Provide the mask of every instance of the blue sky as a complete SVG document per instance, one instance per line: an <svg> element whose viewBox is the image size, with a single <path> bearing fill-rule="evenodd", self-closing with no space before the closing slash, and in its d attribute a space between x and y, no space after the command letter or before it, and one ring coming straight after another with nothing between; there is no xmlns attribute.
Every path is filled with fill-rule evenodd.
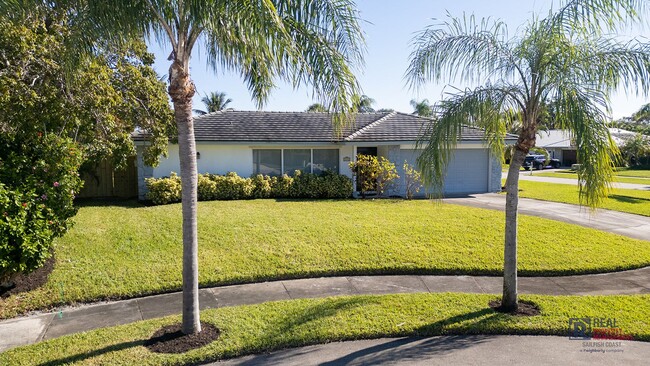
<svg viewBox="0 0 650 366"><path fill-rule="evenodd" d="M511 36L535 13L546 14L554 1L547 0L459 0L455 1L417 0L358 0L357 5L365 22L361 25L366 33L367 50L364 69L356 73L365 94L376 100L375 108L389 108L408 113L412 112L410 100L427 98L431 103L442 99L445 88L468 86L460 83L449 85L431 83L419 91L409 90L403 78L411 51L410 42L414 34L439 19L445 19L447 12L453 16L462 16L463 12L481 17L499 18L507 24ZM196 109L203 107L200 99L202 95L211 91L224 91L233 101L230 106L239 110L253 110L257 109L240 75L221 70L216 72L208 68L199 45L191 61L191 74L197 88L197 94L194 100ZM300 111L318 100L312 99L310 89L293 90L292 86L279 83L262 109L272 111ZM621 93L612 97L613 118L618 118L630 115L646 102L647 98L625 95ZM149 43L150 51L156 55L156 62L154 66L159 74L166 74L170 63L166 59L170 52L170 47L160 47L155 43ZM650 35L650 33L637 31L630 33L635 36Z"/></svg>

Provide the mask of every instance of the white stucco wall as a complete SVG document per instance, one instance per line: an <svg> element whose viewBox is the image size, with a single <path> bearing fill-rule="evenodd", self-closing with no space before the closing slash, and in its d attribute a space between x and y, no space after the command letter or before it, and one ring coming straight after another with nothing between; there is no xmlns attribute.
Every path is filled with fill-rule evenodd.
<svg viewBox="0 0 650 366"><path fill-rule="evenodd" d="M201 173L225 174L229 172L237 172L239 176L247 177L252 174L253 166L253 162L252 147L244 145L220 145L197 143L197 152L200 153L200 157L197 161L198 172ZM178 145L170 145L168 148L168 158L162 158L159 165L154 170L153 176L157 178L167 176L172 172L180 173L180 166L178 152Z"/></svg>

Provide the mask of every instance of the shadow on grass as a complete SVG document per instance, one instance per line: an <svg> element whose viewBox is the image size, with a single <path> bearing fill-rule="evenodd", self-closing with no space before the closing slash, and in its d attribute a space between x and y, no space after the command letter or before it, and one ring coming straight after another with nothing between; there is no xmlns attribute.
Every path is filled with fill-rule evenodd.
<svg viewBox="0 0 650 366"><path fill-rule="evenodd" d="M78 207L109 207L132 208L138 208L147 207L148 205L144 203L138 201L134 199L108 199L86 198L79 198L74 201L74 204Z"/></svg>
<svg viewBox="0 0 650 366"><path fill-rule="evenodd" d="M633 197L629 196L615 194L611 194L608 198L621 202L626 203L637 204L650 203L650 199L646 198Z"/></svg>
<svg viewBox="0 0 650 366"><path fill-rule="evenodd" d="M67 364L83 361L88 359L112 352L120 351L131 348L140 346L144 346L148 340L144 339L140 339L142 340L137 340L115 344L94 350L89 352L78 354L73 355L39 364L39 366L51 366Z"/></svg>
<svg viewBox="0 0 650 366"><path fill-rule="evenodd" d="M368 338L391 337L409 337L390 340L361 349L327 362L319 364L328 366L354 364L391 364L397 361L404 362L414 362L427 360L432 356L445 354L458 350L475 346L487 340L487 336L477 335L453 335L442 338L425 338L425 337L445 334L447 326L470 321L468 328L481 328L484 322L490 322L493 317L501 317L485 304L487 308L476 311L462 314L438 321L416 329L400 333L374 334ZM305 346L311 344L338 341L353 340L357 337L335 337L331 339L308 340L306 342L279 344L283 338L273 339L276 335L280 337L287 332L291 332L293 327L318 318L332 315L337 311L361 305L368 305L370 299L359 299L365 301L348 301L354 299L342 299L336 309L331 308L323 314L319 315L323 307L317 306L309 309L304 315L277 328L272 339L266 339L267 343L274 343L275 347L262 350L252 350L246 353L267 352L284 348ZM297 364L302 361L306 351L299 349L295 349L271 354L259 354L239 364L248 366L264 364Z"/></svg>

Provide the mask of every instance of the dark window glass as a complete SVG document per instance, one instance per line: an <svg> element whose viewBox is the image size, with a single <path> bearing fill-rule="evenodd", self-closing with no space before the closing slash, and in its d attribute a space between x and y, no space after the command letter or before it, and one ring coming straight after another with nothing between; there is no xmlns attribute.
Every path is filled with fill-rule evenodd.
<svg viewBox="0 0 650 366"><path fill-rule="evenodd" d="M311 165L311 149L284 149L284 173L290 176L293 176L295 171L299 170L303 172L310 173L311 171L310 165Z"/></svg>
<svg viewBox="0 0 650 366"><path fill-rule="evenodd" d="M326 171L339 174L339 149L313 149L313 174L321 174Z"/></svg>
<svg viewBox="0 0 650 366"><path fill-rule="evenodd" d="M281 167L282 153L280 149L253 149L253 160L254 168L253 170L254 174L259 174L273 176L280 176L282 168Z"/></svg>

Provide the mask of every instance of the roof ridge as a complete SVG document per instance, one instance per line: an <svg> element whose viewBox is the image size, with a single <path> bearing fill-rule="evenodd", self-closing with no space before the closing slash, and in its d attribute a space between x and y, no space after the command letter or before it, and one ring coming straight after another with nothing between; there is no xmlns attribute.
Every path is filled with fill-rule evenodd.
<svg viewBox="0 0 650 366"><path fill-rule="evenodd" d="M376 126L391 117L396 115L398 113L395 111L391 112L371 123L360 129L351 134L344 139L346 141L351 141L356 137L360 135L366 131Z"/></svg>

